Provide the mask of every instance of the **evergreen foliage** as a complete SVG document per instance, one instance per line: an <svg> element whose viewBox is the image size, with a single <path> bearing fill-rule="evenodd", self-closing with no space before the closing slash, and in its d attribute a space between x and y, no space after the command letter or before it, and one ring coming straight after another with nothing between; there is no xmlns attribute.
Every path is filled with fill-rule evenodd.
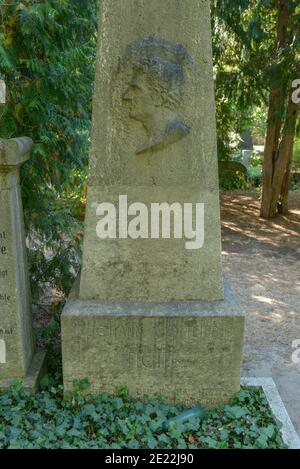
<svg viewBox="0 0 300 469"><path fill-rule="evenodd" d="M96 43L98 0L46 0L42 1L26 0L19 2L5 0L0 2L0 74L7 84L7 105L0 107L0 134L3 139L25 135L31 137L35 144L31 159L22 169L22 187L26 226L30 241L29 257L34 291L46 281L63 289L68 288L72 279L71 266L76 268L78 260L78 241L81 235L84 197L83 188L87 164Z"/></svg>
<svg viewBox="0 0 300 469"><path fill-rule="evenodd" d="M292 13L291 39L280 55L277 54L276 31L277 26L278 0L216 0L212 0L213 49L215 66L218 138L220 159L230 158L230 144L232 133L241 132L253 126L253 118L258 109L266 109L268 102L268 96L272 83L276 78L285 92L287 102L292 92L292 81L300 76L300 9L299 0L286 0ZM286 106L277 111L285 115L287 111ZM264 124L267 128L267 117Z"/></svg>

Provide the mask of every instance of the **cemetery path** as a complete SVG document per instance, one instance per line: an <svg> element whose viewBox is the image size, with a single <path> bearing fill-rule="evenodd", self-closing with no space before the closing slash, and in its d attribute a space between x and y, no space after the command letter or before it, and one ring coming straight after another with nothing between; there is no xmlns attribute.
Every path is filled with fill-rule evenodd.
<svg viewBox="0 0 300 469"><path fill-rule="evenodd" d="M300 365L292 362L293 342L300 339L300 193L291 193L291 211L289 216L281 216L273 220L264 220L259 217L259 197L256 193L238 192L225 192L221 196L223 255L224 272L241 306L246 312L246 323L243 371L244 376L272 376L277 385L285 404L297 430L300 435Z"/></svg>

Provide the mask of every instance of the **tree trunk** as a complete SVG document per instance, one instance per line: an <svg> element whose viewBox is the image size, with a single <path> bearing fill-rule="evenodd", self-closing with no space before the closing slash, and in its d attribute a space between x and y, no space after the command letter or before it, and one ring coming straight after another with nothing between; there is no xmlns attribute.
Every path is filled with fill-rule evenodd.
<svg viewBox="0 0 300 469"><path fill-rule="evenodd" d="M289 211L289 193L291 182L291 170L292 156L293 152L291 152L291 156L287 170L284 176L284 177L280 198L278 205L278 213L283 215L287 215Z"/></svg>
<svg viewBox="0 0 300 469"><path fill-rule="evenodd" d="M278 156L274 166L273 186L270 209L270 213L275 216L281 203L281 196L285 175L289 180L290 169L293 151L295 130L296 130L296 125L298 114L298 104L293 103L291 99L289 102L286 120L279 148Z"/></svg>
<svg viewBox="0 0 300 469"><path fill-rule="evenodd" d="M263 189L261 209L261 216L265 218L272 216L270 212L271 208L272 196L273 188L274 166L277 159L283 118L278 112L278 109L282 109L284 105L284 95L279 86L273 84L270 94L268 118L268 124L264 154L263 169Z"/></svg>
<svg viewBox="0 0 300 469"><path fill-rule="evenodd" d="M290 147L290 135L286 135L286 138L281 139L284 110L287 97L287 84L281 82L280 78L276 77L271 85L269 101L268 124L264 156L263 171L263 188L261 210L261 216L265 218L271 218L276 216L278 199L283 183L283 179L287 169L287 153ZM278 11L277 30L277 50L279 55L287 44L288 38L288 27L291 16L288 6L287 0L277 0ZM279 182L279 188L275 187Z"/></svg>
<svg viewBox="0 0 300 469"><path fill-rule="evenodd" d="M282 214L288 214L288 199L291 180L291 169L293 156L294 142L294 137L295 133L299 109L299 104L293 103L291 99L289 104L286 122L282 142L286 142L282 146L281 157L285 163L286 167L285 172L282 177L281 187L278 194L278 203L277 201L278 212Z"/></svg>

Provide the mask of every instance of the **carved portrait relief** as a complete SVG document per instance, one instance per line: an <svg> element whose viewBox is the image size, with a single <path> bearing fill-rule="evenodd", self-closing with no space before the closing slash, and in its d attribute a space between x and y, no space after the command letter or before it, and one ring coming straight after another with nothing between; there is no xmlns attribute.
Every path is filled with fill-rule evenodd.
<svg viewBox="0 0 300 469"><path fill-rule="evenodd" d="M190 132L190 127L181 116L180 109L185 101L187 82L187 75L193 70L193 62L186 49L181 45L174 42L152 37L147 37L136 41L129 45L124 56L123 62L130 71L128 77L122 99L130 118L142 124L145 132L145 140L136 148L136 154L141 155L150 151L158 151L186 137Z"/></svg>

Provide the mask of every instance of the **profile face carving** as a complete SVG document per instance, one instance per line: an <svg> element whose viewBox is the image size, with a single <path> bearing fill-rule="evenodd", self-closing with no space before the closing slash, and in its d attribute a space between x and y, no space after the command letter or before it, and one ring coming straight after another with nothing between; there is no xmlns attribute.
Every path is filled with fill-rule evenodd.
<svg viewBox="0 0 300 469"><path fill-rule="evenodd" d="M192 60L184 47L179 44L156 38L149 37L137 41L131 44L127 49L124 60L126 65L130 64L131 74L122 98L128 108L129 116L142 124L148 136L147 140L137 149L136 154L144 154L151 150L156 151L176 142L187 136L191 130L180 117L180 107L184 102L186 83L186 69L192 69Z"/></svg>

